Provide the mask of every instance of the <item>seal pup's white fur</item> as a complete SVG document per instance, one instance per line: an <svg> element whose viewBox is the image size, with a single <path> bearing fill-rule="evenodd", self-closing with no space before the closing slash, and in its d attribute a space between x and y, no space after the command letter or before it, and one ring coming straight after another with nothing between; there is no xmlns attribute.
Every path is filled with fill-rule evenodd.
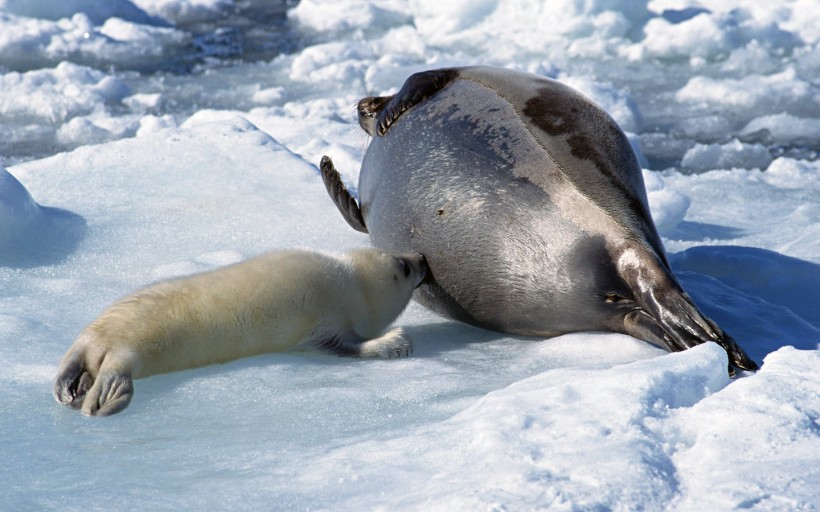
<svg viewBox="0 0 820 512"><path fill-rule="evenodd" d="M154 284L118 300L82 331L63 359L54 383L54 395L58 402L81 410L83 414L102 416L116 413L127 407L133 395L133 378L225 362L244 357L299 347L324 349L345 356L378 357L386 358L408 356L413 348L400 327L382 334L405 308L426 273L426 265L421 254L395 256L373 249L361 249L339 256L301 250L268 253L221 269Z"/></svg>

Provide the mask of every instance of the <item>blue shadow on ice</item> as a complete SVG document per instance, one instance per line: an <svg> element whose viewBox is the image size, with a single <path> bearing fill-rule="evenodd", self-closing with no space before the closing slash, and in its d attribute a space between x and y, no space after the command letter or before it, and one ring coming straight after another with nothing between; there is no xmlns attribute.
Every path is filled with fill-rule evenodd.
<svg viewBox="0 0 820 512"><path fill-rule="evenodd" d="M18 234L13 239L4 241L0 246L0 266L16 268L32 268L40 266L57 264L65 260L67 256L74 252L85 236L87 230L85 219L79 215L63 209L47 207L40 207L40 214L36 223L30 225L26 231Z"/></svg>
<svg viewBox="0 0 820 512"><path fill-rule="evenodd" d="M38 205L23 185L13 176L4 169L0 167L0 266L20 268L28 268L59 263L74 251L86 234L85 218L66 210Z"/></svg>
<svg viewBox="0 0 820 512"><path fill-rule="evenodd" d="M700 246L670 255L670 263L685 288L705 312L732 336L759 362L768 354L784 346L793 346L799 349L816 350L820 341L820 265L759 248L731 246Z"/></svg>
<svg viewBox="0 0 820 512"><path fill-rule="evenodd" d="M743 231L739 229L731 227L705 223L682 221L671 232L667 234L667 237L674 240L689 241L701 241L709 239L714 240L727 240L736 238L742 235Z"/></svg>

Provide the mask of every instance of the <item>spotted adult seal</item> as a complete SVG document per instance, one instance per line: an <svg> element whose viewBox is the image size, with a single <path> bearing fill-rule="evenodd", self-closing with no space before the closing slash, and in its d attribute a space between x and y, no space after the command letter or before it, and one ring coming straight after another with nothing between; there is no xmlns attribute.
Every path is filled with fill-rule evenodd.
<svg viewBox="0 0 820 512"><path fill-rule="evenodd" d="M505 333L545 336L593 330L625 333L676 352L712 340L727 350L730 366L751 371L758 367L728 334L702 315L674 277L649 210L640 165L623 131L602 109L570 87L543 77L499 68L467 67L426 71L411 75L396 95L364 98L358 104L359 124L372 137L361 168L357 200L351 196L329 158L324 156L319 166L330 196L352 228L368 233L374 246L393 252L419 252L427 258L431 276L413 295L419 303L445 316Z"/></svg>

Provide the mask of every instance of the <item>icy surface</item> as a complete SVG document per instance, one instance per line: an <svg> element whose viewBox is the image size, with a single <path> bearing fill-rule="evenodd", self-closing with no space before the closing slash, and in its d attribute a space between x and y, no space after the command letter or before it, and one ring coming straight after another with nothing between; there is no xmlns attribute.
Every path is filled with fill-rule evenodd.
<svg viewBox="0 0 820 512"><path fill-rule="evenodd" d="M555 2L397 0L320 2L194 0L40 1L0 0L0 390L1 510L536 510L811 510L820 508L820 298L820 88L820 8L811 0L764 2L683 0ZM561 79L598 102L627 130L643 164L649 203L680 281L704 311L740 342L763 368L729 381L724 352L710 344L673 355L622 334L580 333L546 340L505 336L446 321L413 304L399 320L416 342L412 359L362 362L313 353L276 354L136 381L134 401L125 412L107 419L88 419L55 403L49 392L56 365L76 334L115 298L151 281L222 266L273 248L298 247L335 251L369 244L366 236L350 230L327 197L315 166L322 154L330 154L348 183L354 186L367 140L355 121L354 104L362 95L394 93L409 73L430 67L492 63Z"/></svg>

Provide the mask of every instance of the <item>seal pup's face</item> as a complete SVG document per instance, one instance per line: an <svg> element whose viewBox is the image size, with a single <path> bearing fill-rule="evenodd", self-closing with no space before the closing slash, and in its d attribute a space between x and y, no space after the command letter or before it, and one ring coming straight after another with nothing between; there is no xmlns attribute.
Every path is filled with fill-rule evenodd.
<svg viewBox="0 0 820 512"><path fill-rule="evenodd" d="M362 281L367 283L369 287L378 288L382 287L393 288L397 287L410 293L421 284L428 272L427 262L423 255L415 253L394 255L386 252L372 249L366 249L351 252L350 257L354 265L363 277Z"/></svg>
<svg viewBox="0 0 820 512"><path fill-rule="evenodd" d="M351 252L348 257L355 270L354 274L361 294L361 300L351 301L348 305L356 310L356 314L351 314L351 318L355 319L354 326L356 332L363 336L369 337L375 333L379 334L400 315L410 301L414 291L421 283L429 271L425 259L421 254L406 254L394 255L374 249L365 249Z"/></svg>

